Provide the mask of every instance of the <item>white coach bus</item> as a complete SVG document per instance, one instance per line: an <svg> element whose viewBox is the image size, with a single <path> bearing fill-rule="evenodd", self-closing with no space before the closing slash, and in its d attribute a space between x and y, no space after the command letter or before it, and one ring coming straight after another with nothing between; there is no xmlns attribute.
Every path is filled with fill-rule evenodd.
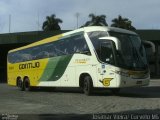
<svg viewBox="0 0 160 120"><path fill-rule="evenodd" d="M9 51L8 56L8 84L18 86L22 90L27 90L33 87L80 87L83 89L84 93L88 95L91 94L94 88L104 88L112 90L113 92L117 92L124 87L145 86L149 84L150 76L149 70L146 58L146 54L141 40L137 34L133 32L126 30L118 28L108 27L103 27L94 26L90 27L86 27L82 28L45 39L31 44L26 46L22 47Z"/></svg>

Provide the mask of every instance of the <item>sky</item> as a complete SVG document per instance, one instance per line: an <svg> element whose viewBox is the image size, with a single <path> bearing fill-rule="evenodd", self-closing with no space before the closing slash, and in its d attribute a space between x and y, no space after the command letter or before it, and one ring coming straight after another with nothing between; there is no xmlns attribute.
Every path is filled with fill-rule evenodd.
<svg viewBox="0 0 160 120"><path fill-rule="evenodd" d="M160 0L0 0L0 34L4 33L8 33L9 31L12 33L16 32L20 32L35 31L42 30L42 25L46 18L46 16L50 16L51 14L55 14L57 18L59 18L63 20L63 24L60 24L62 30L72 30L77 28L77 20L76 13L78 13L79 14L78 19L78 25L79 27L85 24L86 21L90 20L88 16L90 13L94 13L96 15L106 15L106 21L110 26L111 24L112 19L117 18L119 14L123 17L128 18L132 21L132 25L137 29L160 29Z"/></svg>

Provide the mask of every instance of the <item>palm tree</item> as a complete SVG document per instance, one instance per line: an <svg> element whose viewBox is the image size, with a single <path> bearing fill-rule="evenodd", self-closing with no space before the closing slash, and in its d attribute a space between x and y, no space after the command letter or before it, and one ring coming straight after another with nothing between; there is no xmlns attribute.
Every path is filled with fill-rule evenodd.
<svg viewBox="0 0 160 120"><path fill-rule="evenodd" d="M108 26L107 22L106 21L106 16L105 15L101 15L97 16L93 14L89 14L89 18L91 18L91 20L86 22L82 27L87 26Z"/></svg>
<svg viewBox="0 0 160 120"><path fill-rule="evenodd" d="M136 30L136 28L132 26L132 22L127 18L123 18L120 14L118 17L118 18L113 19L112 22L111 26L114 27L116 27L130 30Z"/></svg>
<svg viewBox="0 0 160 120"><path fill-rule="evenodd" d="M54 14L50 15L52 16L47 16L46 19L47 20L43 22L42 30L43 29L45 31L59 30L61 30L60 25L59 27L59 23L60 23L64 22L60 19L55 17L57 16Z"/></svg>

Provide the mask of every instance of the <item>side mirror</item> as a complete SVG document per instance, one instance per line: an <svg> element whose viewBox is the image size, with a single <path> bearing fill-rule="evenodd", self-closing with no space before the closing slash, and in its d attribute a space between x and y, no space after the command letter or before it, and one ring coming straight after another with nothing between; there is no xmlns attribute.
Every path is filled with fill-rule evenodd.
<svg viewBox="0 0 160 120"><path fill-rule="evenodd" d="M151 47L152 51L153 55L154 54L156 50L155 49L155 44L153 42L149 41L143 41L141 42L145 45L143 46L149 45Z"/></svg>
<svg viewBox="0 0 160 120"><path fill-rule="evenodd" d="M116 47L116 50L121 51L121 42L115 37L101 37L98 39L109 40L110 40L114 42Z"/></svg>

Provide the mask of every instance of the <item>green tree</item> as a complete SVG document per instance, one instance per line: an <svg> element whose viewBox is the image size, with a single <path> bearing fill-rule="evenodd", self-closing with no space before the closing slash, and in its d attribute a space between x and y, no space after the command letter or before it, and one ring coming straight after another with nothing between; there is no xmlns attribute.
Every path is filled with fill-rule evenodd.
<svg viewBox="0 0 160 120"><path fill-rule="evenodd" d="M91 20L86 22L82 27L87 26L108 26L107 22L106 21L106 16L104 15L99 15L97 16L92 13L93 14L89 14L89 18L91 18Z"/></svg>
<svg viewBox="0 0 160 120"><path fill-rule="evenodd" d="M59 27L59 23L60 23L64 22L60 19L55 17L57 16L54 14L50 15L52 16L47 16L46 19L43 23L42 29L45 31L50 31L57 30L61 30L60 25Z"/></svg>
<svg viewBox="0 0 160 120"><path fill-rule="evenodd" d="M136 30L136 28L132 26L132 22L127 18L123 18L120 14L118 17L119 18L114 18L112 21L112 22L111 26L113 27L124 28L122 29L132 30Z"/></svg>

